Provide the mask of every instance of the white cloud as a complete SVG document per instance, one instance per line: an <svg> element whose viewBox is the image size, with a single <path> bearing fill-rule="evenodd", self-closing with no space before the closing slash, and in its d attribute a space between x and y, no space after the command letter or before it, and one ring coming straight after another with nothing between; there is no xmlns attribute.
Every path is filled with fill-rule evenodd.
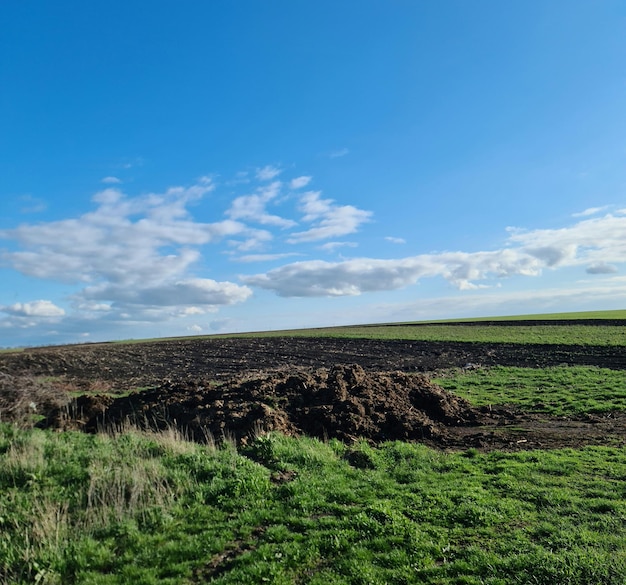
<svg viewBox="0 0 626 585"><path fill-rule="evenodd" d="M426 267L418 265L408 259L404 261L392 261L368 259L359 259L333 263L318 260L298 262L272 270L265 274L251 276L243 278L244 282L250 285L274 291L280 296L290 297L295 296L307 297L357 295L363 292L399 288L415 282L419 277L426 274Z"/></svg>
<svg viewBox="0 0 626 585"><path fill-rule="evenodd" d="M261 181L268 181L273 179L282 173L282 169L271 165L268 165L262 168L258 168L256 171L256 178Z"/></svg>
<svg viewBox="0 0 626 585"><path fill-rule="evenodd" d="M203 328L200 326L196 324L187 327L187 330L192 332L195 333L199 333L203 331Z"/></svg>
<svg viewBox="0 0 626 585"><path fill-rule="evenodd" d="M511 244L519 246L530 254L534 255L551 266L578 266L599 263L619 263L626 260L626 217L610 215L602 217L583 220L569 227L558 229L541 229L528 232L518 231L511 233L509 240Z"/></svg>
<svg viewBox="0 0 626 585"><path fill-rule="evenodd" d="M231 180L226 181L226 185L233 186L244 184L247 184L251 182L248 171L240 171L235 174L234 178L230 179Z"/></svg>
<svg viewBox="0 0 626 585"><path fill-rule="evenodd" d="M1 260L26 275L70 283L112 282L124 286L145 285L180 278L199 257L199 252L191 247L216 241L228 236L248 234L250 230L241 223L229 220L212 223L195 222L186 211L186 204L212 189L207 186L196 185L188 189L171 189L162 195L150 195L129 200L117 189L108 189L95 195L93 199L98 205L97 209L78 218L35 224L25 224L13 229L0 230L0 237L18 242L23 250L2 253ZM168 253L161 253L163 246L172 248Z"/></svg>
<svg viewBox="0 0 626 585"><path fill-rule="evenodd" d="M103 178L102 177L101 182L107 184L119 184L123 182L118 177L112 176L107 176Z"/></svg>
<svg viewBox="0 0 626 585"><path fill-rule="evenodd" d="M582 211L583 212L573 213L572 216L575 217L588 217L594 215L596 215L601 212L609 208L607 207L609 206L603 206L601 207L596 207L588 208Z"/></svg>
<svg viewBox="0 0 626 585"><path fill-rule="evenodd" d="M309 191L300 197L300 209L304 213L303 222L315 222L315 226L305 231L292 233L287 242L292 243L300 243L342 236L356 232L362 223L368 222L373 214L369 211L362 210L350 205L336 206L333 199L320 199L320 191Z"/></svg>
<svg viewBox="0 0 626 585"><path fill-rule="evenodd" d="M81 311L90 312L107 312L112 310L112 307L110 303L83 302L82 302L76 303L76 308Z"/></svg>
<svg viewBox="0 0 626 585"><path fill-rule="evenodd" d="M244 263L259 262L273 261L299 255L296 253L277 253L275 254L251 254L242 256L235 259L236 261Z"/></svg>
<svg viewBox="0 0 626 585"><path fill-rule="evenodd" d="M283 228L287 228L296 225L295 221L267 213L266 208L267 204L278 196L282 185L280 181L276 181L259 189L254 194L237 197L232 203L227 213L230 219L248 221L265 225L274 225Z"/></svg>
<svg viewBox="0 0 626 585"><path fill-rule="evenodd" d="M496 251L466 252L447 252L419 255L405 258L383 260L367 258L351 259L339 262L307 261L293 263L262 274L249 276L242 280L247 284L274 291L281 296L328 296L357 295L364 292L400 289L413 284L423 278L440 276L461 290L468 290L490 285L479 281L516 275L537 276L546 268L590 266L592 273L614 271L609 265L626 262L626 217L607 216L602 218L584 220L570 227L554 230L545 229L526 232L512 229L506 247ZM319 201L315 200L316 207L311 213L324 213Z"/></svg>
<svg viewBox="0 0 626 585"><path fill-rule="evenodd" d="M290 181L289 185L291 189L298 189L302 188L306 186L311 182L312 178L311 176L301 176L296 178L295 178Z"/></svg>
<svg viewBox="0 0 626 585"><path fill-rule="evenodd" d="M357 247L357 241L342 241L372 219L372 213L352 205L341 205L316 190L304 191L312 177L302 176L283 182L275 179L282 170L270 165L255 171L261 187L242 187L220 211L220 216L199 222L190 212L208 213L211 206L199 203L216 188L212 176L202 176L192 185L130 198L113 180L92 197L92 209L83 215L61 220L27 224L0 231L0 237L11 244L0 251L0 265L30 276L74 285L69 315L51 299L1 306L0 327L9 332L12 326L24 330L22 340L37 326L48 335L52 327L67 338L89 330L97 338L118 336L119 326L145 325L154 334L168 320L183 334L186 327L204 326L198 317L250 299L256 286L284 297L333 297L402 289L428 278L443 279L456 289L457 300L486 294L483 289L500 286L506 276L539 276L542 272L574 267L600 287L621 289L624 284L601 276L615 274L626 261L626 208L603 216L598 215L609 207L588 208L566 228L526 230L508 227L505 241L499 249L469 252L448 251L395 258L347 258L323 255L319 250L331 253ZM218 279L204 278L212 259L203 246L223 243L214 259L244 263L277 262L277 268L258 274ZM295 203L297 216L283 217L282 211ZM315 252L321 257L340 259L331 263L305 255ZM403 238L386 236L386 242L404 244ZM255 172L237 177L243 182L255 178ZM211 197L213 209L224 199ZM299 244L303 249L284 245Z"/></svg>
<svg viewBox="0 0 626 585"><path fill-rule="evenodd" d="M35 301L22 303L16 303L12 305L0 307L0 311L16 317L37 317L50 318L61 317L65 314L65 310L57 306L49 300L39 300Z"/></svg>
<svg viewBox="0 0 626 585"><path fill-rule="evenodd" d="M185 307L181 312L182 314L186 316L193 315L201 315L206 313L206 310L202 308L193 306L189 306L191 307Z"/></svg>
<svg viewBox="0 0 626 585"><path fill-rule="evenodd" d="M318 248L330 252L334 252L336 249L344 247L349 247L353 248L359 245L355 242L351 242L347 241L341 242L334 241L336 242L328 242L319 246Z"/></svg>
<svg viewBox="0 0 626 585"><path fill-rule="evenodd" d="M339 158L345 156L350 152L348 148L342 148L330 152L329 155L330 158Z"/></svg>
<svg viewBox="0 0 626 585"><path fill-rule="evenodd" d="M263 230L248 230L245 235L247 236L245 240L229 240L228 245L240 252L246 252L263 248L273 239L273 235L269 231Z"/></svg>
<svg viewBox="0 0 626 585"><path fill-rule="evenodd" d="M186 207L214 189L211 177L203 177L191 187L174 187L161 194L152 194L129 199L118 188L107 188L93 196L95 209L77 218L34 224L24 224L10 230L0 230L0 238L12 240L18 244L18 250L0 252L0 262L29 276L82 286L72 297L76 318L108 320L123 319L140 321L168 318L179 315L181 307L199 307L203 310L213 310L217 307L245 301L251 294L250 288L232 282L190 277L189 269L201 256L198 246L219 241L227 237L261 238L259 230L252 230L240 222L230 219L209 223L194 221ZM64 317L64 311L47 301L3 307L4 312L16 317ZM68 323L75 316L65 316Z"/></svg>

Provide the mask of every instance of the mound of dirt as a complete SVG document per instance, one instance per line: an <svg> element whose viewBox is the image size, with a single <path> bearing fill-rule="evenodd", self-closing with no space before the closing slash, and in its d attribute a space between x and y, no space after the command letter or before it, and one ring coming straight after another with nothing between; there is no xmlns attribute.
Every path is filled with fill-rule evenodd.
<svg viewBox="0 0 626 585"><path fill-rule="evenodd" d="M85 394L77 397L61 407L54 410L48 413L45 419L40 422L37 426L43 428L53 428L61 430L84 430L91 427L94 421L99 420L104 421L106 411L116 399L107 395L93 395Z"/></svg>
<svg viewBox="0 0 626 585"><path fill-rule="evenodd" d="M217 385L213 381L196 378L168 381L155 388L113 400L108 404L98 399L90 399L98 405L77 404L64 412L81 412L81 418L72 420L66 416L48 417L49 425L66 427L70 424L91 432L108 427L124 428L129 423L144 428L165 428L173 425L197 440L203 441L209 434L216 438L232 437L242 444L262 432L279 431L288 435L304 434L320 438L335 437L345 441L361 437L377 441L388 440L417 440L436 437L445 427L470 424L476 421L477 412L467 401L447 392L420 375L411 375L400 372L367 372L359 365L337 365L329 369L284 372L245 380L237 379ZM85 416L91 407L92 416Z"/></svg>

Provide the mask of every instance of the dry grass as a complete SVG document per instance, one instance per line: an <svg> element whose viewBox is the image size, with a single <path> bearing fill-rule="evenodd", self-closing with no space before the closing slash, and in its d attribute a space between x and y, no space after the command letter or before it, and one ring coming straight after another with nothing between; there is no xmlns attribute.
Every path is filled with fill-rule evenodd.
<svg viewBox="0 0 626 585"><path fill-rule="evenodd" d="M45 416L49 412L66 404L69 399L68 394L51 381L30 376L13 376L4 372L0 372L0 422L10 422L22 427L32 426L34 420L41 416Z"/></svg>
<svg viewBox="0 0 626 585"><path fill-rule="evenodd" d="M84 527L88 529L106 526L112 521L120 522L127 518L137 517L150 508L164 506L175 494L175 488L165 479L166 475L159 460L150 459L120 462L116 465L102 465L98 462L89 466L89 484L86 495L87 504L85 512Z"/></svg>

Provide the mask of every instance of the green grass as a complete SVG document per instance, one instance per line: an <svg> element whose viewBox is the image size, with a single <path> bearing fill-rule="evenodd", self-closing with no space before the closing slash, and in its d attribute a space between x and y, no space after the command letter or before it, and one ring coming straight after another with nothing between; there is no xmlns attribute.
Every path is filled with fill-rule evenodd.
<svg viewBox="0 0 626 585"><path fill-rule="evenodd" d="M541 320L555 320L553 321L566 320L595 319L600 320L617 319L626 319L626 310L606 310L602 311L588 311L580 312L558 313L532 314L508 316L500 316L472 318L439 320L435 322L452 322L475 321L518 321Z"/></svg>
<svg viewBox="0 0 626 585"><path fill-rule="evenodd" d="M169 584L213 583L340 584L424 583L429 584L623 584L626 570L626 450L615 448L593 448L548 452L447 454L400 442L373 447L269 435L238 452L230 443L220 448L191 444L173 433L154 435L131 431L114 436L18 430L0 425L0 583ZM272 473L292 471L289 482L272 482Z"/></svg>
<svg viewBox="0 0 626 585"><path fill-rule="evenodd" d="M540 320L552 321L592 319L600 321L626 319L626 310L614 310L612 311L597 311L473 318L418 322L328 327L243 333L219 334L208 336L193 336L181 338L168 338L118 341L114 343L132 344L165 341L238 337L254 338L263 337L321 337L412 340L431 341L491 342L590 345L626 345L626 328L621 326L599 325L524 325L523 321ZM458 325L450 325L456 323L482 321L520 321L520 326Z"/></svg>
<svg viewBox="0 0 626 585"><path fill-rule="evenodd" d="M396 442L375 447L362 442L351 445L275 435L262 436L246 448L192 444L175 431L154 434L128 429L113 436L20 429L0 424L0 584L170 585L267 583L325 585L429 584L436 585L580 584L615 585L626 582L626 448L611 447L484 454L472 449L459 453L441 453L420 445ZM550 414L598 413L626 409L626 373L589 367L526 368L498 367L447 373L435 381L479 405L507 403ZM435 340L488 341L625 345L622 327L553 326L527 327L452 326L404 324L267 333L271 335L307 335Z"/></svg>
<svg viewBox="0 0 626 585"><path fill-rule="evenodd" d="M392 325L361 325L308 329L229 334L196 337L125 341L116 343L133 344L164 341L200 339L285 337L365 339L385 340L397 340L505 343L622 346L626 345L626 326L617 326L571 325L567 326L551 325L522 325L504 326L482 325L418 324L396 324Z"/></svg>
<svg viewBox="0 0 626 585"><path fill-rule="evenodd" d="M437 325L394 325L341 327L287 332L272 332L250 335L250 337L286 336L299 337L319 337L397 340L479 342L502 343L622 346L626 345L626 327L614 326L572 325L571 326L545 325L532 326L526 325L513 326L449 325L442 324Z"/></svg>
<svg viewBox="0 0 626 585"><path fill-rule="evenodd" d="M586 413L601 413L626 410L626 371L582 366L566 366L541 369L497 366L497 367L465 371L456 370L432 380L446 389L466 398L478 406L500 404L514 404L531 411L547 413L553 415L578 415Z"/></svg>

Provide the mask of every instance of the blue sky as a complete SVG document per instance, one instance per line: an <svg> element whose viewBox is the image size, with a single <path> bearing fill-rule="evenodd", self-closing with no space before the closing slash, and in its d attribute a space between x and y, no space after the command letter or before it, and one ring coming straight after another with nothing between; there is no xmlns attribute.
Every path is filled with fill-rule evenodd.
<svg viewBox="0 0 626 585"><path fill-rule="evenodd" d="M494 0L225 1L110 0L106 2L7 0L0 8L0 346L12 346L427 319L624 308L626 304L626 4L616 0L585 0L505 2Z"/></svg>

